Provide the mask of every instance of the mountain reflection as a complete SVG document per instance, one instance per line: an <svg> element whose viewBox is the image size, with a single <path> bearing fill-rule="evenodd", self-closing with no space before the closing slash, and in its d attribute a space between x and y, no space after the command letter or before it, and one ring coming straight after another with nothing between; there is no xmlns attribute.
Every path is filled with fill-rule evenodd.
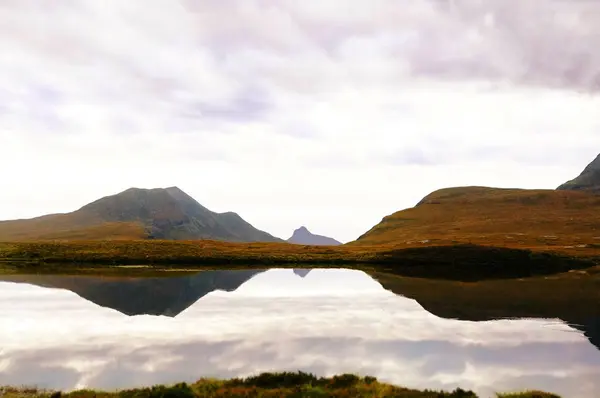
<svg viewBox="0 0 600 398"><path fill-rule="evenodd" d="M105 277L93 276L35 275L8 275L0 276L0 280L27 283L45 287L67 289L98 305L114 309L126 315L154 315L175 316L207 294L215 290L233 291L257 274L267 270L253 269L254 270L216 271L203 271L190 276L168 277L136 278Z"/></svg>
<svg viewBox="0 0 600 398"><path fill-rule="evenodd" d="M69 389L82 387L113 388L194 380L202 376L230 377L275 370L303 370L325 375L344 372L371 374L387 381L419 388L468 388L490 397L494 391L533 388L541 388L571 397L600 396L600 352L588 342L598 343L597 307L591 302L577 303L586 308L567 311L548 296L523 309L508 294L486 301L475 288L452 282L424 282L375 273L370 276L359 270L273 270L208 271L170 278L120 278L44 275L4 275L0 284L0 384L36 384L42 387ZM584 335L566 322L578 321ZM536 319L489 319L517 317L540 318Z"/></svg>

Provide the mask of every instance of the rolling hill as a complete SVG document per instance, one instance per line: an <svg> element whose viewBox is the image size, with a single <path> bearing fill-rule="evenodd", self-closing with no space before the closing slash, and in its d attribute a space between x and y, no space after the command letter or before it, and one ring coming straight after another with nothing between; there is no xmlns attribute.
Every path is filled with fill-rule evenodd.
<svg viewBox="0 0 600 398"><path fill-rule="evenodd" d="M583 171L578 177L563 184L556 189L560 190L567 190L588 191L596 193L600 193L600 153Z"/></svg>
<svg viewBox="0 0 600 398"><path fill-rule="evenodd" d="M600 248L600 196L580 191L507 189L480 187L460 187L438 190L425 197L414 207L400 211L385 217L382 221L349 245L393 245L399 247L406 247L457 244L464 243L534 249L559 249L564 252Z"/></svg>
<svg viewBox="0 0 600 398"><path fill-rule="evenodd" d="M329 245L327 246L341 245L342 243L332 238L324 236L311 233L306 227L302 226L294 231L292 236L287 240L288 243L308 245Z"/></svg>
<svg viewBox="0 0 600 398"><path fill-rule="evenodd" d="M421 200L415 207L399 211L385 217L376 225L349 245L392 245L399 247L427 246L471 243L481 245L583 253L600 252L600 195L600 154L583 171L578 177L552 190L503 189L477 186L448 188L435 191Z"/></svg>
<svg viewBox="0 0 600 398"><path fill-rule="evenodd" d="M105 197L84 206L78 210L70 213L48 215L31 219L4 221L0 221L0 241L39 240L94 240L105 239L116 240L139 239L157 239L180 240L208 239L238 242L282 242L282 240L255 228L234 212L218 213L210 211L177 187L146 189L132 188L115 195Z"/></svg>

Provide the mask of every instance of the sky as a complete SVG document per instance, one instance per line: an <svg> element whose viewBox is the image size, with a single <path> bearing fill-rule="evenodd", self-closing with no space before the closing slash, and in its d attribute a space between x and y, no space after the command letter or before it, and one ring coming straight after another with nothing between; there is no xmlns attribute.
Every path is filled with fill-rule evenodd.
<svg viewBox="0 0 600 398"><path fill-rule="evenodd" d="M600 2L581 0L411 0L324 0L320 1L212 0L197 1L153 0L47 0L4 0L0 1L0 219L27 218L51 213L72 211L96 199L133 187L146 188L177 186L214 212L235 211L256 227L286 239L300 226L345 242L353 240L393 212L412 206L431 191L445 187L471 185L552 189L579 174L600 151Z"/></svg>

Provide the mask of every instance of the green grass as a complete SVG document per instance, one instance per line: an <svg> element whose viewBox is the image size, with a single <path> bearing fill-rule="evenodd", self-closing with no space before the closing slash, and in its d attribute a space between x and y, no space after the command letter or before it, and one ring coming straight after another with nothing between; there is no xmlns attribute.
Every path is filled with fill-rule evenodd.
<svg viewBox="0 0 600 398"><path fill-rule="evenodd" d="M476 398L477 394L459 388L451 392L409 389L379 382L375 377L361 377L350 374L337 375L329 378L317 377L311 374L300 372L284 372L282 373L264 373L256 376L226 380L208 379L201 379L192 384L182 383L167 386L163 385L109 392L105 391L81 390L65 393L27 388L0 387L0 397L5 398L57 398L61 397L78 398L192 398L197 397L220 398L251 397L341 397L354 398L364 397L449 398ZM525 393L498 395L498 397L544 398L559 397L555 395L539 392L523 392Z"/></svg>

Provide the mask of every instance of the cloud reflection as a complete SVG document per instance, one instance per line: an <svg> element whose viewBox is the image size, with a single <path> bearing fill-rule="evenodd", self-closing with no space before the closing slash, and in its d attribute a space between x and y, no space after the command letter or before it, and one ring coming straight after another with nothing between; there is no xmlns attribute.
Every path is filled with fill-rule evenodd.
<svg viewBox="0 0 600 398"><path fill-rule="evenodd" d="M43 387L69 389L87 386L108 389L197 379L202 376L232 377L276 370L302 370L324 375L349 372L374 375L384 380L412 387L450 389L458 386L475 390L485 396L496 390L543 388L571 397L588 397L600 394L600 354L580 332L557 320L507 320L476 322L442 319L424 310L417 302L386 291L363 272L343 270L315 270L301 279L290 270L274 270L257 275L233 292L211 292L174 318L159 316L126 316L115 311L96 306L67 291L6 282L0 283L0 341L4 342L0 356L0 384L36 384ZM334 282L331 296L321 290L327 280ZM286 285L294 295L283 296ZM357 290L343 289L345 281Z"/></svg>

